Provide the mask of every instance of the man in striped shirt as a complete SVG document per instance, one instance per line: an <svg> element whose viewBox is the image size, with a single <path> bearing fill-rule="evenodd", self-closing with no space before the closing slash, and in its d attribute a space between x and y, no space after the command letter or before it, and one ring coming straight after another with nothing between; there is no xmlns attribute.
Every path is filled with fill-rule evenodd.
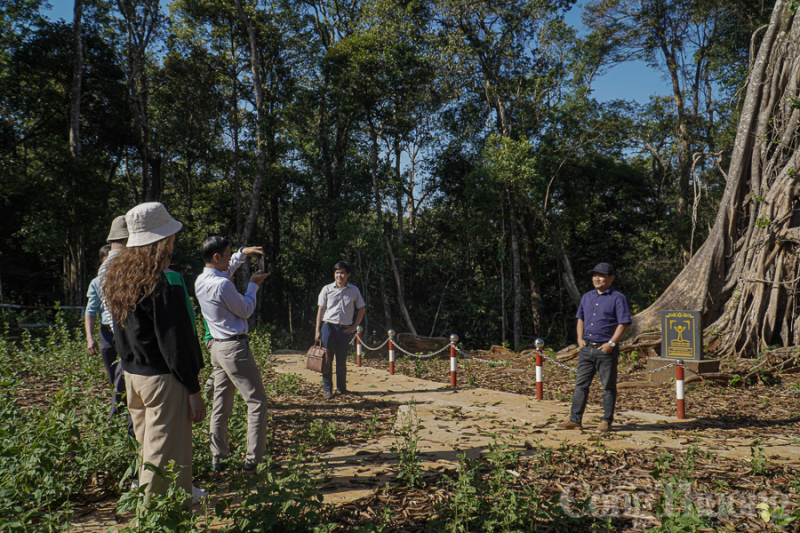
<svg viewBox="0 0 800 533"><path fill-rule="evenodd" d="M316 340L321 342L335 360L337 381L337 390L340 395L348 394L346 383L346 359L351 335L355 332L365 313L366 305L358 288L348 283L351 267L349 263L342 261L335 264L334 283L324 286L318 297L318 310L316 322ZM328 374L322 373L324 399L333 398L332 369L328 369ZM358 313L353 321L356 309Z"/></svg>

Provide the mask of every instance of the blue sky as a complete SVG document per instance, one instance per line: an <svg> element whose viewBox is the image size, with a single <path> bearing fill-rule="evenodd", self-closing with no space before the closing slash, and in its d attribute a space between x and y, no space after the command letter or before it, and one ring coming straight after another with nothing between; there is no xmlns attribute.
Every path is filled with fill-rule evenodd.
<svg viewBox="0 0 800 533"><path fill-rule="evenodd" d="M593 82L594 97L601 101L606 101L619 99L634 100L641 104L646 103L651 95L667 95L672 93L667 81L660 72L650 68L642 61L633 61L618 65ZM51 6L49 17L54 20L62 18L71 22L74 4L73 0L50 0ZM586 31L581 21L582 3L570 10L566 17L567 23L575 27L581 32ZM162 4L168 4L168 0L162 0Z"/></svg>

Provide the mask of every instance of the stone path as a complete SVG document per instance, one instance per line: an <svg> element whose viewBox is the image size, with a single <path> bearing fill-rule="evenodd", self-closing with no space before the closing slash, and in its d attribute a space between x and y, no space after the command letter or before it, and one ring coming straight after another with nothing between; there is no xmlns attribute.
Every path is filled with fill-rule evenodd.
<svg viewBox="0 0 800 533"><path fill-rule="evenodd" d="M597 441L600 434L595 431L602 414L602 406L589 404L584 417L584 430L556 430L555 425L569 417L570 403L554 401L537 401L535 397L470 387L451 388L442 384L401 375L390 375L382 370L348 365L347 389L358 396L367 397L371 396L400 405L396 428L412 400L421 425L418 448L423 454L425 469L447 468L457 461L457 455L463 453L472 458L480 455L496 435L516 438L521 447L530 448L538 444L558 447L563 441L586 444ZM702 420L684 420L641 412L628 411L616 413L612 434L602 437L604 447L615 449L651 449L655 452L663 448L686 448L700 438L700 446L724 457L749 458L752 441L739 438L717 438L702 433L707 424ZM319 457L332 469L333 482L324 488L326 501L339 502L349 501L370 494L375 487L393 478L395 474L387 471L395 461L390 449L396 437L386 437L378 441L348 446L339 446ZM800 443L788 433L784 438L773 438L764 442L765 454L775 463L800 464ZM319 374L305 369L305 357L301 352L283 351L275 354L273 361L277 372L297 374L308 381L320 381ZM691 435L674 437L669 435L669 429L696 429Z"/></svg>
<svg viewBox="0 0 800 533"><path fill-rule="evenodd" d="M399 405L396 428L403 424L412 403L421 426L418 447L422 454L424 471L452 469L461 453L473 459L485 451L495 435L513 439L523 449L532 449L539 444L558 447L564 442L588 444L596 441L600 435L595 429L602 413L601 406L589 404L584 419L584 430L555 430L555 424L568 419L570 403L554 401L537 401L535 397L470 387L451 388L442 384L400 375L391 375L381 370L348 364L348 389L355 395L352 402L358 402L360 397L373 397ZM700 438L699 445L722 457L749 458L752 441L739 438L721 438L703 434L703 429L712 424L702 420L682 420L641 412L617 412L612 433L602 437L603 446L613 449L651 449L655 453L663 448L686 448ZM327 502L342 503L370 495L376 487L395 480L395 456L390 450L397 437L389 436L358 444L338 446L318 456L328 467L331 480L321 488ZM800 464L800 445L794 435L769 439L763 443L766 455L775 463ZM320 375L305 369L305 355L301 352L285 350L273 354L273 364L276 372L296 374L311 382L321 382ZM108 509L76 526L73 531L105 531L116 524L113 513L115 502L109 502ZM670 429L695 429L691 434L674 436Z"/></svg>

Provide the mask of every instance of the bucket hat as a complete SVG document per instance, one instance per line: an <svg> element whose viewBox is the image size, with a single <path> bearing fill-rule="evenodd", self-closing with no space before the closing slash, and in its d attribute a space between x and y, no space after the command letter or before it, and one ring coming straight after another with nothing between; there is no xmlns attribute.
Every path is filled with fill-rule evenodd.
<svg viewBox="0 0 800 533"><path fill-rule="evenodd" d="M126 213L125 217L129 234L127 247L137 247L149 245L172 235L181 229L183 225L171 217L163 204L155 201L138 205Z"/></svg>
<svg viewBox="0 0 800 533"><path fill-rule="evenodd" d="M110 243L125 240L129 238L129 233L127 227L125 215L120 215L113 220L110 231L107 238L107 242Z"/></svg>
<svg viewBox="0 0 800 533"><path fill-rule="evenodd" d="M606 274L615 275L615 270L613 266L607 263L603 262L598 264L591 270L587 273L591 273Z"/></svg>

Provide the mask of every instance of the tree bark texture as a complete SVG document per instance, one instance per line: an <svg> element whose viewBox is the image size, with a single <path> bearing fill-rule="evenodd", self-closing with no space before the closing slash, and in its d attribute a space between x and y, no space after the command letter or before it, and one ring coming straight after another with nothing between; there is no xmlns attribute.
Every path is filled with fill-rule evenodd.
<svg viewBox="0 0 800 533"><path fill-rule="evenodd" d="M531 217L528 213L523 211L520 226L525 236L527 265L529 280L532 319L534 334L541 334L541 315L540 311L541 301L541 292L539 284L538 271L538 259L535 241L533 231L533 222Z"/></svg>
<svg viewBox="0 0 800 533"><path fill-rule="evenodd" d="M237 12L248 34L250 49L251 69L256 105L256 128L257 166L252 190L250 211L244 225L240 238L239 246L246 246L254 232L259 214L260 208L260 193L264 180L267 155L263 132L264 122L264 106L263 88L261 83L257 36L251 20L242 7L241 0L235 0ZM250 277L249 261L245 261L240 270L239 286L246 287ZM250 325L254 327L254 318L250 317Z"/></svg>
<svg viewBox="0 0 800 533"><path fill-rule="evenodd" d="M516 203L512 195L507 191L509 203L509 220L511 241L512 261L512 271L514 295L513 330L513 341L515 350L521 343L521 279L520 258L519 241L516 220Z"/></svg>
<svg viewBox="0 0 800 533"><path fill-rule="evenodd" d="M720 339L719 355L733 354L750 358L769 345L788 345L800 344L800 319L796 299L800 270L797 253L800 248L800 184L798 172L797 138L800 121L800 103L798 91L800 76L800 24L788 9L787 0L777 0L769 25L751 69L724 193L712 232L687 266L653 305L633 318L633 335L647 328L659 326L661 310L701 310L707 334Z"/></svg>
<svg viewBox="0 0 800 533"><path fill-rule="evenodd" d="M74 159L79 159L81 151L80 128L80 107L82 76L82 46L81 33L82 11L83 0L75 0L74 6L73 25L73 72L71 92L70 123L70 130L69 134L70 150Z"/></svg>
<svg viewBox="0 0 800 533"><path fill-rule="evenodd" d="M250 238L255 228L260 208L260 191L263 185L267 155L263 132L264 113L263 106L264 101L263 88L261 83L257 36L251 20L242 7L241 0L235 0L236 8L240 18L247 31L250 46L251 68L256 105L257 119L256 135L257 149L257 166L251 200L251 208L243 228L241 244L245 245Z"/></svg>
<svg viewBox="0 0 800 533"><path fill-rule="evenodd" d="M70 101L69 140L70 150L74 163L71 179L71 196L77 188L80 170L78 162L81 156L80 123L80 107L82 76L82 43L81 32L83 0L75 0L73 22L73 71ZM69 209L70 219L66 236L66 243L64 257L64 272L67 285L65 292L70 305L82 305L85 295L86 266L82 228L77 220L76 207L73 203Z"/></svg>

